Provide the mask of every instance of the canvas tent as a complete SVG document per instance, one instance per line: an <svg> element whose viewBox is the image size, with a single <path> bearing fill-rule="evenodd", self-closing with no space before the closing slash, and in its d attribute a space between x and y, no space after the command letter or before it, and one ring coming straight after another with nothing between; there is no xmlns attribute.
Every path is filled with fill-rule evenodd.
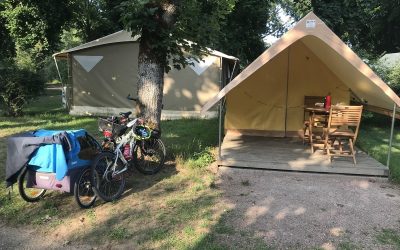
<svg viewBox="0 0 400 250"><path fill-rule="evenodd" d="M67 84L67 97L68 107L71 114L102 115L116 114L121 111L133 110L134 103L126 98L129 92L133 98L136 94L138 49L137 36L132 38L131 33L126 31L120 31L115 33L54 55L57 67L57 59L66 59L68 66L68 79L63 79ZM162 119L199 116L202 106L224 86L232 77L233 72L237 71L237 58L209 49L209 54L200 61L188 66L180 71L173 69L164 77L164 91ZM216 114L213 109L203 115L207 117Z"/></svg>
<svg viewBox="0 0 400 250"><path fill-rule="evenodd" d="M224 124L225 130L233 130L245 134L267 135L281 137L297 135L302 130L304 114L304 96L324 96L330 93L333 104L341 103L348 104L352 101L363 103L365 109L387 114L391 114L394 105L400 106L400 99L359 57L311 11L292 28L237 76L204 106L202 112L206 111L225 98L226 102L225 120Z"/></svg>
<svg viewBox="0 0 400 250"><path fill-rule="evenodd" d="M319 172L379 176L388 176L389 159L385 166L365 153L358 151L356 166L350 161L336 159L331 162L321 149L312 154L310 147L293 138L281 138L301 135L304 123L304 104L306 96L322 96L331 95L332 104L362 102L364 108L387 114L394 114L395 107L400 105L400 98L337 36L315 15L312 11L263 53L204 105L202 112L209 110L218 103L224 111L224 123L222 123L223 112L220 112L219 147L219 165L291 171ZM225 134L222 142L222 132L224 128ZM392 118L392 132L394 120Z"/></svg>

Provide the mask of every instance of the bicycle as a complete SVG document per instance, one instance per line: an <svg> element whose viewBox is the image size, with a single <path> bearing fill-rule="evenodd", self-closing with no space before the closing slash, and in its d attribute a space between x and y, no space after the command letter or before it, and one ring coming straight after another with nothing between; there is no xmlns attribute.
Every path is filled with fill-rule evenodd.
<svg viewBox="0 0 400 250"><path fill-rule="evenodd" d="M93 162L91 169L91 180L93 189L97 195L105 201L112 201L118 199L123 192L126 182L125 178L127 171L134 166L142 173L147 174L154 174L160 171L164 163L166 154L165 147L160 138L160 133L146 125L142 119L136 118L132 120L128 118L131 112L120 113L121 117L99 118L99 128L105 137L102 144L103 152L98 155Z"/></svg>

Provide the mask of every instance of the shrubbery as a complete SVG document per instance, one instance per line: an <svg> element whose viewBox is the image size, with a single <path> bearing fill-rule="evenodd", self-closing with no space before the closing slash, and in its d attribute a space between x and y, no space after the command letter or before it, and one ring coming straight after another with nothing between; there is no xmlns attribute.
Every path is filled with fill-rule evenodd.
<svg viewBox="0 0 400 250"><path fill-rule="evenodd" d="M44 87L44 83L39 74L26 69L22 69L17 67L11 63L3 63L3 67L0 67L0 96L4 107L5 115L12 116L18 116L22 115L24 107L29 99L39 95L39 94L43 92Z"/></svg>
<svg viewBox="0 0 400 250"><path fill-rule="evenodd" d="M374 64L370 65L375 72L392 88L397 95L400 95L400 62L395 65L389 66L381 62L375 62Z"/></svg>

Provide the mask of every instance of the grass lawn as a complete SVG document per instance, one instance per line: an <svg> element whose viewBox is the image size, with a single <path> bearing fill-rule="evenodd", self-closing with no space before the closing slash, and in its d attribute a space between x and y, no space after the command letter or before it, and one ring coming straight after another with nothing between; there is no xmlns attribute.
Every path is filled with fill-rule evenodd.
<svg viewBox="0 0 400 250"><path fill-rule="evenodd" d="M386 166L388 153L391 121L391 118L385 116L375 115L369 118L365 118L361 123L361 125L357 143L357 146L377 160ZM390 164L390 177L393 182L400 183L400 122L396 120L396 125L394 131L392 149L391 159Z"/></svg>
<svg viewBox="0 0 400 250"><path fill-rule="evenodd" d="M20 198L15 185L10 201L3 181L0 185L0 222L15 226L23 225L35 229L41 234L56 238L62 237L87 244L106 246L118 242L118 245L140 249L159 248L184 249L209 249L246 248L268 249L264 241L249 234L243 233L243 245L230 246L229 242L223 241L225 235L232 235L236 231L224 223L227 213L223 205L216 202L222 192L214 186L215 175L206 167L213 161L217 142L217 120L189 120L162 121L163 134L162 138L167 148L167 160L165 168L159 173L153 176L145 176L137 172L128 180L126 190L120 200L110 203L97 202L94 208L87 210L81 210L70 195L51 191L39 203L27 203ZM5 169L6 153L6 138L16 133L40 128L51 129L71 129L84 128L100 140L100 134L97 129L97 119L93 117L73 117L65 113L60 106L60 98L58 92L50 91L48 95L31 103L24 117L16 118L0 117L0 165ZM381 125L366 121L361 130L358 145L381 162L386 163L387 141L389 133L389 123L383 130ZM400 180L400 133L396 132L391 168L394 180ZM4 171L0 171L0 178L4 180Z"/></svg>
<svg viewBox="0 0 400 250"><path fill-rule="evenodd" d="M161 172L153 176L145 176L137 172L128 180L126 191L119 200L111 203L97 202L94 208L87 210L80 209L70 195L57 192L48 192L44 199L36 203L27 203L20 198L16 186L12 192L12 199L8 200L8 193L3 181L0 185L0 222L13 226L27 226L38 230L41 234L95 245L110 244L114 242L136 248L164 248L183 249L187 248L208 249L219 249L227 247L216 241L216 236L226 234L220 227L221 215L224 209L215 204L221 192L214 185L214 174L206 167L213 162L217 138L218 120L200 120L188 119L186 120L166 121L162 122L163 133L162 137L167 149L167 162ZM98 131L96 117L73 117L65 113L60 106L60 97L57 92L51 91L48 95L32 102L27 109L24 116L19 118L0 117L0 165L5 169L7 137L16 133L40 128L49 129L72 129L83 128L99 139L101 135ZM4 169L0 174L0 178L4 180Z"/></svg>

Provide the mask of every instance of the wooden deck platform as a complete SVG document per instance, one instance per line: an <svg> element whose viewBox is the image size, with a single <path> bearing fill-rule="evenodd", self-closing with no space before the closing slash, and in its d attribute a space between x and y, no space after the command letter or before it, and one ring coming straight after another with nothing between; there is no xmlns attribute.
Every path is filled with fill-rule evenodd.
<svg viewBox="0 0 400 250"><path fill-rule="evenodd" d="M356 156L357 164L354 165L351 158L345 157L334 158L331 163L322 150L318 150L312 155L309 145L303 145L302 140L291 138L272 138L257 136L247 136L228 133L225 137L222 146L221 152L222 158L218 164L222 166L230 166L250 168L255 168L279 170L327 173L347 174L377 176L388 176L388 168L357 148Z"/></svg>

